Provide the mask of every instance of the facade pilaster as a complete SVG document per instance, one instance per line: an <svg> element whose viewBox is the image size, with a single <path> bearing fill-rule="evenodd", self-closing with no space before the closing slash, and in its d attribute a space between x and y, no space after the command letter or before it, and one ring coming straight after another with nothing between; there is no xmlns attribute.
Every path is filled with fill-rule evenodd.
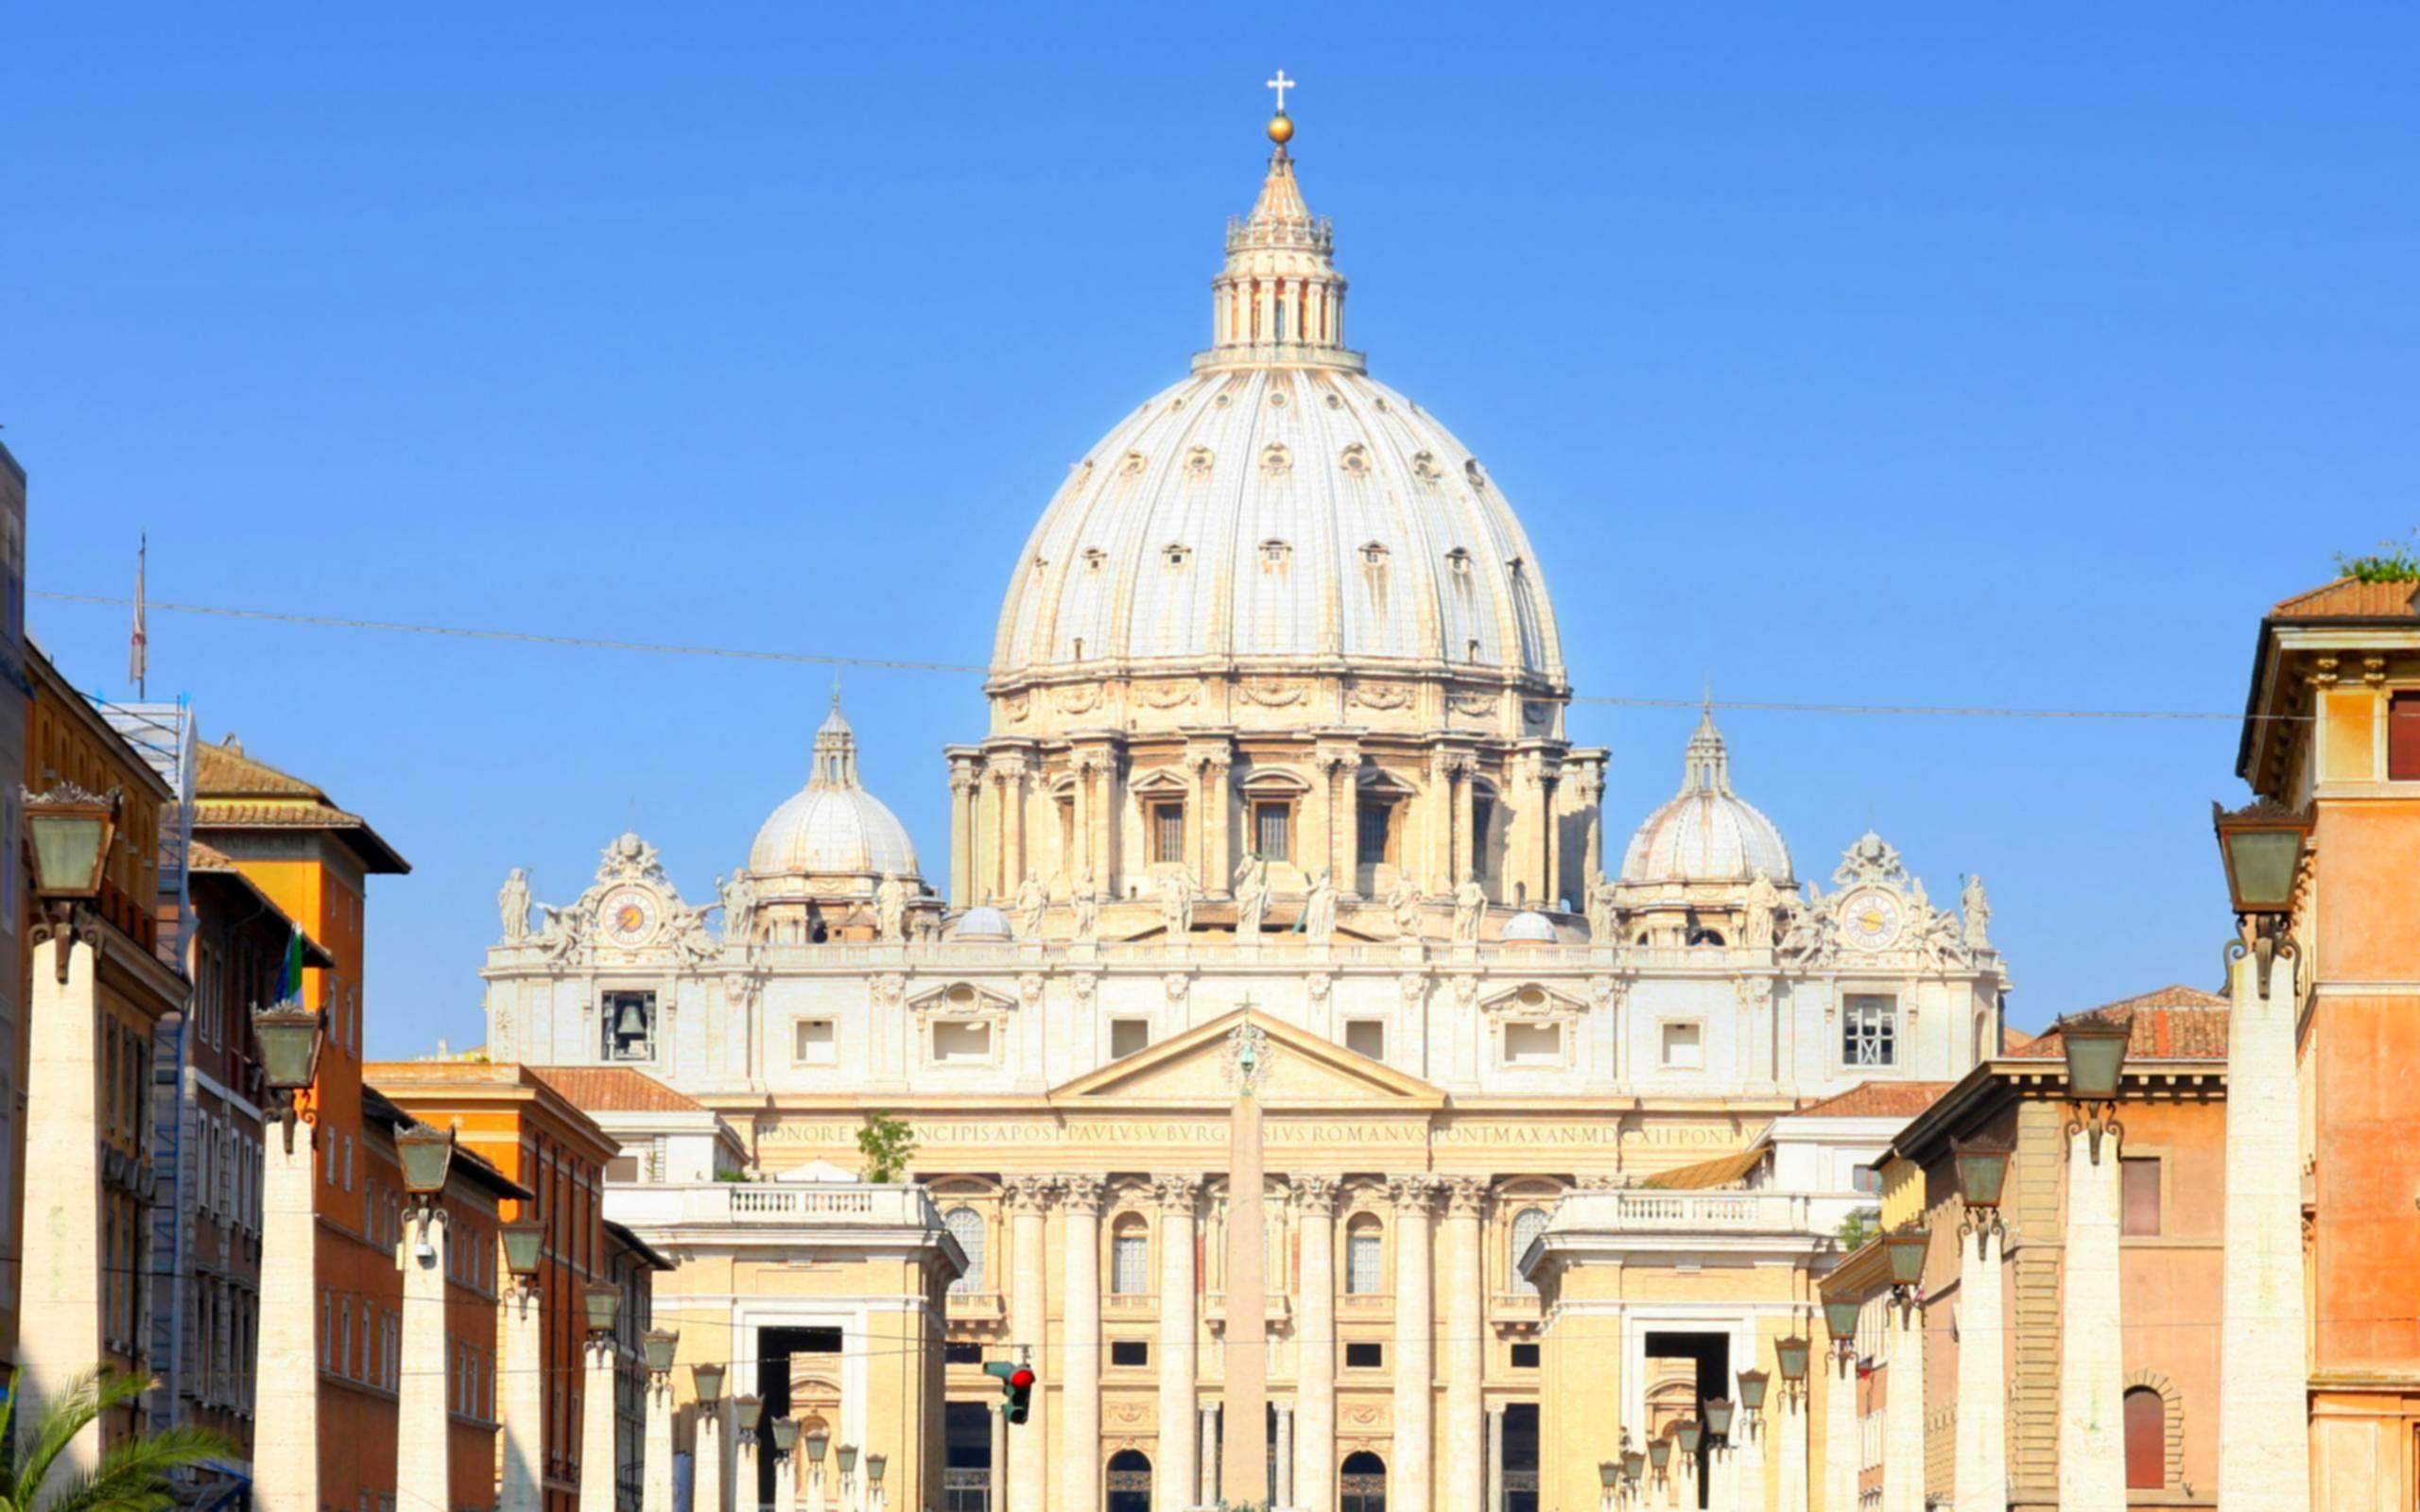
<svg viewBox="0 0 2420 1512"><path fill-rule="evenodd" d="M1760 1414L1752 1416L1743 1411L1737 1420L1745 1425L1739 1429L1740 1439L1736 1451L1736 1502L1741 1512L1762 1512L1767 1504L1766 1425Z"/></svg>
<svg viewBox="0 0 2420 1512"><path fill-rule="evenodd" d="M1433 1422L1434 1337L1431 1235L1436 1179L1425 1175L1397 1177L1389 1183L1394 1211L1395 1360L1393 1404L1394 1453L1390 1460L1389 1512L1428 1512L1433 1473Z"/></svg>
<svg viewBox="0 0 2420 1512"><path fill-rule="evenodd" d="M1925 1343L1923 1308L1919 1298L1901 1302L1894 1298L1885 1301L1890 1331L1887 1364L1890 1372L1884 1397L1882 1512L1925 1512Z"/></svg>
<svg viewBox="0 0 2420 1512"><path fill-rule="evenodd" d="M1965 1323L1959 1335L1953 1491L1956 1512L2005 1512L2008 1503L2007 1427L2006 1400L2009 1381L2003 1326L2003 1231L1996 1211L1974 1211L1959 1234L1961 1312Z"/></svg>
<svg viewBox="0 0 2420 1512"><path fill-rule="evenodd" d="M1102 1469L1100 1382L1101 1365L1099 1221L1103 1181L1097 1174L1077 1174L1062 1177L1063 1386L1061 1400L1063 1421L1063 1484L1055 1505L1068 1512L1092 1512L1098 1506Z"/></svg>
<svg viewBox="0 0 2420 1512"><path fill-rule="evenodd" d="M1038 1375L1046 1383L1046 1216L1055 1187L1046 1177L1022 1177L1008 1183L1007 1199L1011 1216L1010 1343L1021 1352L1028 1351ZM1046 1390L1035 1390L1030 1399L1024 1438L1033 1448L1013 1453L1009 1469L1007 1512L1048 1512L1047 1455L1039 1448L1048 1443L1049 1418Z"/></svg>
<svg viewBox="0 0 2420 1512"><path fill-rule="evenodd" d="M1222 890L1229 886L1235 868L1229 835L1233 808L1232 784L1233 757L1228 751L1220 750L1209 756L1206 765L1208 795L1204 807L1206 872L1197 881L1207 890Z"/></svg>
<svg viewBox="0 0 2420 1512"><path fill-rule="evenodd" d="M1779 1383L1777 1394L1779 1404L1774 1414L1777 1435L1775 1512L1811 1512L1809 1501L1809 1444L1808 1422L1809 1396L1813 1383L1811 1378L1794 1387L1787 1382Z"/></svg>
<svg viewBox="0 0 2420 1512"><path fill-rule="evenodd" d="M500 1400L499 1438L501 1456L498 1512L540 1512L544 1504L544 1436L546 1380L543 1355L543 1303L536 1280L512 1277L499 1255L494 1273L504 1279L504 1293L499 1302L497 1390ZM700 1500L697 1512L723 1512Z"/></svg>
<svg viewBox="0 0 2420 1512"><path fill-rule="evenodd" d="M1819 1512L1856 1512L1861 1459L1858 1406L1858 1364L1853 1352L1844 1354L1837 1348L1825 1358L1829 1368L1824 1378L1825 1414L1824 1500Z"/></svg>
<svg viewBox="0 0 2420 1512"><path fill-rule="evenodd" d="M1201 1178L1190 1175L1160 1177L1154 1188L1161 1211L1157 1356L1159 1363L1159 1452L1153 1469L1154 1512L1180 1512L1198 1490L1196 1354L1196 1208L1201 1193Z"/></svg>
<svg viewBox="0 0 2420 1512"><path fill-rule="evenodd" d="M979 901L974 894L975 820L976 797L979 782L977 759L971 750L954 747L949 752L951 805L951 849L948 880L950 903L953 909L968 908Z"/></svg>
<svg viewBox="0 0 2420 1512"><path fill-rule="evenodd" d="M735 1434L731 1500L733 1512L761 1512L758 1438L755 1434Z"/></svg>
<svg viewBox="0 0 2420 1512"><path fill-rule="evenodd" d="M615 1512L619 1458L615 1404L615 1377L617 1347L611 1333L592 1333L585 1336L583 1363L582 1429L579 1451L579 1512ZM438 1505L451 1504L441 1499Z"/></svg>
<svg viewBox="0 0 2420 1512"><path fill-rule="evenodd" d="M1299 1224L1301 1278L1296 1301L1298 1311L1296 1402L1300 1417L1293 1481L1299 1506L1324 1510L1335 1505L1336 1281L1334 1263L1336 1185L1327 1177L1308 1177L1293 1180L1293 1195L1301 1215Z"/></svg>
<svg viewBox="0 0 2420 1512"><path fill-rule="evenodd" d="M1487 1408L1487 1437L1486 1508L1491 1512L1500 1512L1504 1505L1504 1440L1506 1422L1506 1408L1501 1402Z"/></svg>
<svg viewBox="0 0 2420 1512"><path fill-rule="evenodd" d="M1219 1404L1208 1403L1200 1408L1198 1505L1206 1507L1219 1505Z"/></svg>
<svg viewBox="0 0 2420 1512"><path fill-rule="evenodd" d="M2119 1254L2120 1179L2119 1133L2113 1123L2095 1153L2092 1133L2079 1125L2068 1137L2067 1210L2061 1294L2059 1478L2062 1512L2119 1512L2126 1506L2122 1419L2123 1379Z"/></svg>
<svg viewBox="0 0 2420 1512"><path fill-rule="evenodd" d="M730 1482L726 1467L730 1436L727 1424L728 1398L719 1398L715 1400L699 1402L695 1416L691 1512L731 1512L727 1496Z"/></svg>
<svg viewBox="0 0 2420 1512"><path fill-rule="evenodd" d="M1274 1403L1275 1428L1273 1450L1275 1483L1272 1487L1273 1504L1279 1507L1294 1507L1294 1409L1291 1403Z"/></svg>
<svg viewBox="0 0 2420 1512"><path fill-rule="evenodd" d="M1445 1306L1445 1380L1442 1493L1447 1507L1475 1505L1484 1497L1486 1468L1484 1453L1486 1423L1482 1399L1484 1309L1481 1229L1488 1183L1482 1178L1457 1177L1443 1180L1443 1256Z"/></svg>
<svg viewBox="0 0 2420 1512"><path fill-rule="evenodd" d="M643 1425L645 1440L641 1469L642 1512L674 1512L673 1437L674 1393L669 1371L648 1371L645 1386Z"/></svg>
<svg viewBox="0 0 2420 1512"><path fill-rule="evenodd" d="M445 1333L446 1258L450 1223L442 1208L432 1204L416 1212L407 1211L397 1246L396 1264L403 1274L400 1349L403 1364L397 1387L396 1487L403 1506L451 1506L448 1388L455 1378Z"/></svg>
<svg viewBox="0 0 2420 1512"><path fill-rule="evenodd" d="M2299 1512L2311 1505L2304 1262L2300 1230L2299 1129L2294 1027L2299 956L2282 955L2273 961L2269 993L2260 993L2257 962L2248 958L2232 964L2226 1122L2218 1498L2220 1512Z"/></svg>
<svg viewBox="0 0 2420 1512"><path fill-rule="evenodd" d="M1030 868L1026 843L1026 762L1021 756L1004 758L994 765L1001 818L1004 863L1000 890L1001 898L1012 898Z"/></svg>
<svg viewBox="0 0 2420 1512"><path fill-rule="evenodd" d="M317 1168L314 1125L298 1117L289 1126L266 1128L263 1141L263 1214L255 1398L256 1423L276 1425L275 1431L255 1435L253 1501L260 1512L320 1512L319 1456L320 1425L317 1320L320 1300L314 1186ZM542 1452L532 1418L528 1452L534 1458Z"/></svg>
<svg viewBox="0 0 2420 1512"><path fill-rule="evenodd" d="M1468 755L1455 759L1453 826L1450 849L1450 861L1446 890L1450 890L1467 875L1477 875L1479 870L1475 831L1476 805L1475 763Z"/></svg>
<svg viewBox="0 0 2420 1512"><path fill-rule="evenodd" d="M97 1014L97 953L90 937L53 926L33 949L26 1046L22 1250L14 1420L20 1456L29 1448L43 1411L98 1360L103 1342L102 1294L93 1257L103 1253ZM54 1462L58 1477L92 1476L100 1463L102 1430L96 1422L77 1434ZM317 1302L314 1291L286 1296L265 1295L265 1317L288 1310L306 1318ZM287 1368L316 1386L316 1362L305 1333L305 1347ZM316 1236L306 1228L300 1242L307 1257ZM53 953L65 953L63 979Z"/></svg>

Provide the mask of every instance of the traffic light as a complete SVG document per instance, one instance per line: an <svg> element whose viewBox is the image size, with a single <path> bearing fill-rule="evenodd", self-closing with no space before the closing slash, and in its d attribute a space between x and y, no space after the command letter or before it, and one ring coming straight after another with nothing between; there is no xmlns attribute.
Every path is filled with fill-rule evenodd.
<svg viewBox="0 0 2420 1512"><path fill-rule="evenodd" d="M1002 1412L1007 1422L1013 1425L1025 1423L1028 1418L1030 1399L1037 1376L1030 1367L1007 1362L985 1363L984 1371L1002 1381Z"/></svg>

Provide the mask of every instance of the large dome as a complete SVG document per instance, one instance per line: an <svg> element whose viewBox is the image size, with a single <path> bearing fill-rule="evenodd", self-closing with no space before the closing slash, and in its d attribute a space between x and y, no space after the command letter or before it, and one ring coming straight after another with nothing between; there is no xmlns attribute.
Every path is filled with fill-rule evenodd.
<svg viewBox="0 0 2420 1512"><path fill-rule="evenodd" d="M783 802L762 825L750 850L749 870L760 877L822 875L918 876L917 858L908 832L891 811L860 785L856 773L854 733L836 704L816 735L812 775L806 786Z"/></svg>
<svg viewBox="0 0 2420 1512"><path fill-rule="evenodd" d="M1469 449L1414 403L1365 375L1361 356L1342 347L1344 282L1330 264L1331 230L1307 213L1281 146L1251 215L1230 225L1227 266L1214 284L1214 347L1196 357L1193 373L1132 412L1080 461L1033 530L1003 602L993 665L994 688L1068 671L1101 678L1132 664L1243 666L1322 658L1400 670L1525 675L1561 688L1563 670L1550 600L1534 554L1512 509Z"/></svg>
<svg viewBox="0 0 2420 1512"><path fill-rule="evenodd" d="M1790 857L1779 831L1764 814L1732 791L1728 774L1727 748L1708 712L1688 744L1682 790L1650 816L1630 839L1619 877L1624 884L1691 883L1747 883L1759 871L1785 888L1793 883Z"/></svg>

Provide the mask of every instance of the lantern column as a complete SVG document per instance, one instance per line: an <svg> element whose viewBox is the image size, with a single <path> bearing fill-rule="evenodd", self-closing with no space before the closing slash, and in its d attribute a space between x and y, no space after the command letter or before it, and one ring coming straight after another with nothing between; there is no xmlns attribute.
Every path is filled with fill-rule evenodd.
<svg viewBox="0 0 2420 1512"><path fill-rule="evenodd" d="M2065 1512L2122 1512L2126 1503L2122 1419L2122 1311L2119 1251L2121 1125L2115 1116L2131 1024L2127 1022L2079 1017L2058 1023L2068 1072L2067 1179L2061 1306L2059 1464L2060 1503Z"/></svg>

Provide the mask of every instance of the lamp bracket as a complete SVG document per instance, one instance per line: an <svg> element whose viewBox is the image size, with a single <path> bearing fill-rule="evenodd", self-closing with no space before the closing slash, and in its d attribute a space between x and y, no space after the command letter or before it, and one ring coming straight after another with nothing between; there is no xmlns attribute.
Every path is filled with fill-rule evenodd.
<svg viewBox="0 0 2420 1512"><path fill-rule="evenodd" d="M1973 1236L1977 1241L1979 1260L1989 1260L1989 1239L1996 1234L2005 1237L2005 1224L1996 1207L1979 1209L1968 1206L1957 1230L1962 1240Z"/></svg>
<svg viewBox="0 0 2420 1512"><path fill-rule="evenodd" d="M2116 1101L2082 1102L2071 1104L2071 1116L2064 1129L2069 1142L2081 1131L2089 1135L2089 1160L2096 1165L2100 1163L2101 1145L2105 1136L2123 1140L2123 1125L2116 1116Z"/></svg>
<svg viewBox="0 0 2420 1512"><path fill-rule="evenodd" d="M91 942L97 955L102 941L101 916L86 901L64 898L44 901L42 919L33 926L29 937L32 944L53 943L57 984L63 986L69 981L71 951L78 942Z"/></svg>
<svg viewBox="0 0 2420 1512"><path fill-rule="evenodd" d="M2287 931L2290 915L2266 913L2237 916L2239 938L2228 941L2222 952L2232 976L2232 966L2249 954L2255 960L2257 993L2264 1001L2270 996L2273 966L2277 957L2294 958L2299 954L2297 946Z"/></svg>

